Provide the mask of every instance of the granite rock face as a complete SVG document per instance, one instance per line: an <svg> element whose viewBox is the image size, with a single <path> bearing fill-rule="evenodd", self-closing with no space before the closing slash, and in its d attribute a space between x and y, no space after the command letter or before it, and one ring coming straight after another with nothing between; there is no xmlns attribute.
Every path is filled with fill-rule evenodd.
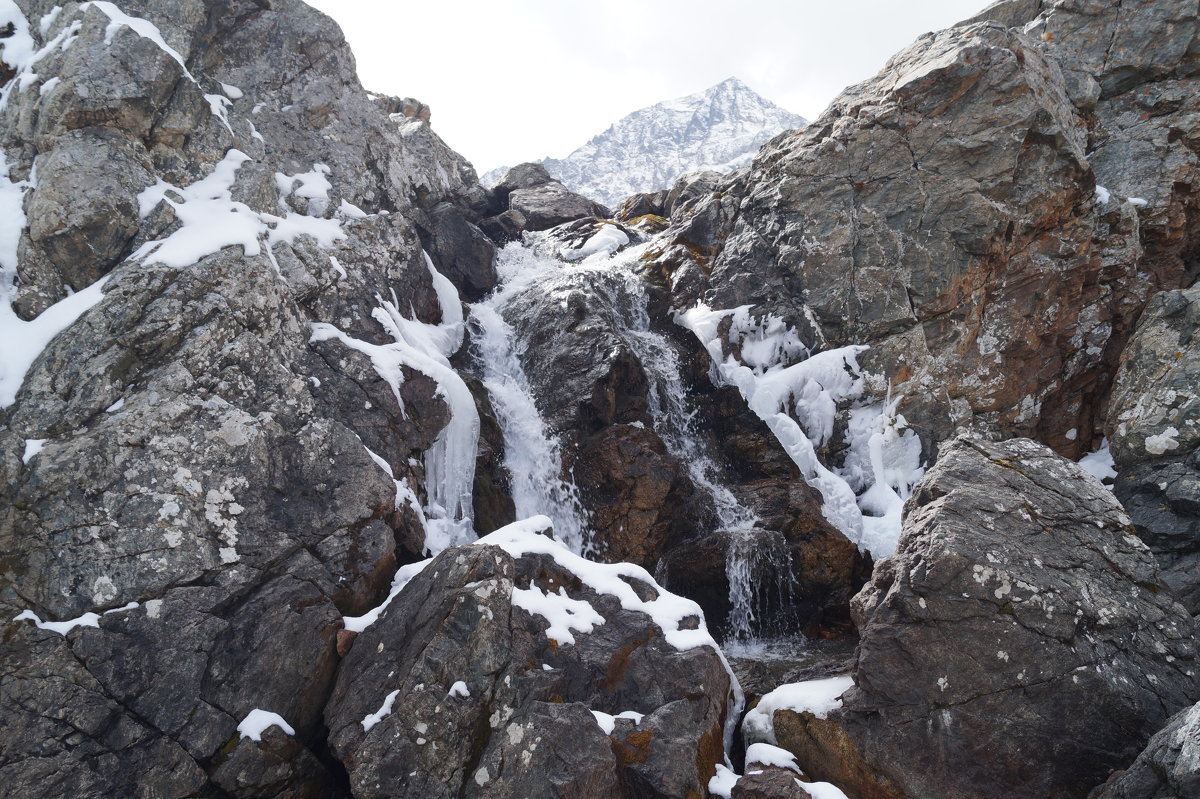
<svg viewBox="0 0 1200 799"><path fill-rule="evenodd" d="M1171 714L1191 704L1198 693L1192 618L1161 585L1154 557L1135 535L1127 514L1103 485L1043 446L1024 439L995 444L962 437L947 447L909 502L898 553L879 562L872 579L852 603L861 638L853 673L854 685L826 717L777 710L774 733L779 745L793 752L805 773L833 782L857 797L1005 797L1021 793L1043 797L1082 797L1113 770L1129 762Z"/></svg>

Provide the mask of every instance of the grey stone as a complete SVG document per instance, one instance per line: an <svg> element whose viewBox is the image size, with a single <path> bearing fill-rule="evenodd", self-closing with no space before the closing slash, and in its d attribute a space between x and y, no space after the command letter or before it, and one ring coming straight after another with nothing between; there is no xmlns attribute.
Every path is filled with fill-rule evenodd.
<svg viewBox="0 0 1200 799"><path fill-rule="evenodd" d="M1200 574L1196 573L1200 551L1200 392L1200 340L1194 334L1200 322L1200 285L1188 289L1160 293L1151 300L1122 356L1109 409L1110 446L1117 474L1115 493L1128 510L1139 533L1157 555L1164 570L1164 580L1176 590L1193 613L1200 612Z"/></svg>
<svg viewBox="0 0 1200 799"><path fill-rule="evenodd" d="M597 594L546 555L510 556L498 547L474 546L446 550L406 586L377 621L357 638L342 667L326 713L333 750L348 766L355 797L611 797L700 795L719 757L730 680L717 654L707 646L680 652L665 642L661 631L641 612L623 609L613 596ZM571 599L589 602L606 621L589 632L574 632L575 643L548 640L545 620L513 605L514 589L564 590ZM646 715L639 723L619 719L611 737L600 729L590 709L615 715L629 709ZM362 719L379 711L392 691L398 692L389 712L366 730ZM470 695L448 695L458 680L465 684ZM635 589L654 597L654 587L639 582Z"/></svg>
<svg viewBox="0 0 1200 799"><path fill-rule="evenodd" d="M532 231L545 230L561 224L585 217L595 217L606 218L610 216L608 209L569 190L556 181L528 188L515 189L508 197L509 208L520 213L526 220L525 229Z"/></svg>
<svg viewBox="0 0 1200 799"><path fill-rule="evenodd" d="M944 450L909 502L898 552L878 563L871 581L852 603L861 638L853 674L854 686L826 719L784 710L775 712L775 738L794 753L806 774L835 783L854 796L960 799L1029 795L1054 799L1084 796L1113 769L1130 761L1170 714L1194 702L1198 692L1193 619L1160 583L1154 557L1136 536L1124 510L1100 483L1043 446L1027 440L990 443L960 437Z"/></svg>

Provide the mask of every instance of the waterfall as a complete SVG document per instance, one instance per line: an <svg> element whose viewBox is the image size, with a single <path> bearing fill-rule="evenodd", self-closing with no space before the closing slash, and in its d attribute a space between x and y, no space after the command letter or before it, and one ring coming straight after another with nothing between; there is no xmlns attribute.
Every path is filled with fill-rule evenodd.
<svg viewBox="0 0 1200 799"><path fill-rule="evenodd" d="M469 321L472 334L472 350L482 372L482 381L488 392L504 437L504 466L508 473L517 518L545 515L552 519L557 536L576 554L594 554L587 517L574 482L564 478L561 442L547 427L538 409L520 359L521 351L517 336L501 314L513 297L541 280L549 280L553 277L532 253L515 244L501 250L498 266L503 282L490 296L472 306Z"/></svg>
<svg viewBox="0 0 1200 799"><path fill-rule="evenodd" d="M544 513L553 519L556 532L575 552L593 552L590 527L576 487L563 473L562 444L547 426L538 409L521 362L524 347L502 313L523 292L535 290L550 296L580 291L606 310L616 332L642 364L650 383L648 406L654 429L671 455L686 467L693 484L711 500L714 518L710 528L698 531L700 535L719 531L729 537L725 571L729 582L730 638L743 642L753 639L760 613L772 594L778 599L789 593L791 578L790 554L781 535L759 529L757 516L738 500L722 479L722 472L697 431L696 414L685 388L677 352L665 335L652 329L645 280L633 270L643 247L632 247L614 255L599 254L572 265L516 241L502 249L496 259L501 282L492 295L471 307L472 349L504 435L505 460L518 517Z"/></svg>

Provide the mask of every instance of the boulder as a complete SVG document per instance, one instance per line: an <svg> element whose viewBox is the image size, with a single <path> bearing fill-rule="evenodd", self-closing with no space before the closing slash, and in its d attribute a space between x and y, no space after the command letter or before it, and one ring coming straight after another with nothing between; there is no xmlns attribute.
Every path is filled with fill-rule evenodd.
<svg viewBox="0 0 1200 799"><path fill-rule="evenodd" d="M444 202L433 208L429 213L431 228L428 235L429 241L427 249L439 271L455 285L464 301L476 302L495 287L497 279L494 263L495 245L482 230L471 223L461 209L452 203Z"/></svg>
<svg viewBox="0 0 1200 799"><path fill-rule="evenodd" d="M610 217L608 209L568 189L560 183L555 181L526 188L515 189L508 196L509 208L522 214L526 220L526 229L533 231L546 230L560 224L586 217Z"/></svg>
<svg viewBox="0 0 1200 799"><path fill-rule="evenodd" d="M874 576L852 604L861 639L852 677L815 709L775 710L770 722L751 730L796 754L801 769L864 799L964 799L1026 795L1058 799L1085 796L1089 788L1132 759L1170 714L1192 703L1198 692L1192 618L1158 580L1157 565L1110 491L1074 465L1028 439L994 443L961 437L948 445L909 501L898 553L878 563Z"/></svg>
<svg viewBox="0 0 1200 799"><path fill-rule="evenodd" d="M811 794L804 790L803 785L794 771L782 767L758 764L748 764L745 774L738 779L730 793L731 799L811 799Z"/></svg>
<svg viewBox="0 0 1200 799"><path fill-rule="evenodd" d="M723 756L725 719L738 712L730 690L736 690L695 605L665 592L645 571L625 564L607 566L586 562L546 535L549 519L539 517L507 527L468 547L446 550L405 586L375 623L358 636L343 665L326 713L334 753L346 763L355 797L571 797L700 796Z"/></svg>
<svg viewBox="0 0 1200 799"><path fill-rule="evenodd" d="M510 168L493 188L492 191L500 197L505 198L515 190L533 188L556 182L543 165L539 163L527 162Z"/></svg>
<svg viewBox="0 0 1200 799"><path fill-rule="evenodd" d="M1180 799L1200 795L1200 703L1176 714L1150 741L1146 748L1128 768L1117 772L1107 781L1089 794L1089 799Z"/></svg>
<svg viewBox="0 0 1200 799"><path fill-rule="evenodd" d="M1191 612L1200 614L1200 389L1200 339L1194 334L1200 322L1200 284L1189 289L1159 293L1151 300L1122 356L1109 409L1109 445L1117 472L1115 492L1128 511L1139 534L1159 558L1164 580L1177 591Z"/></svg>
<svg viewBox="0 0 1200 799"><path fill-rule="evenodd" d="M623 201L615 212L615 219L624 222L632 222L636 219L648 215L663 217L667 215L665 211L665 201L667 194L666 189L651 193L639 193L632 195Z"/></svg>

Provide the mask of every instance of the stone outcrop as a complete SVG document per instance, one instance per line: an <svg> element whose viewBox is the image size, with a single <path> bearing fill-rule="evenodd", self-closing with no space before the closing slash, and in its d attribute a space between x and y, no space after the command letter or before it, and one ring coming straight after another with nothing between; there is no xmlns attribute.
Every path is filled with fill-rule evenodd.
<svg viewBox="0 0 1200 799"><path fill-rule="evenodd" d="M968 24L923 37L892 59L878 76L843 93L820 118L800 132L785 133L767 144L749 169L729 176L673 215L672 242L656 260L672 285L677 306L687 307L702 299L714 308L753 304L756 312L780 315L818 347L869 343L862 365L904 397L900 408L932 453L938 443L965 429L992 436L1033 436L1072 458L1094 449L1104 428L1104 406L1119 356L1144 305L1154 292L1190 284L1194 269L1195 123L1195 10L1191 3L1164 1L1136 5L1003 2Z"/></svg>
<svg viewBox="0 0 1200 799"><path fill-rule="evenodd" d="M1159 583L1155 559L1133 532L1128 516L1101 483L1036 443L1020 439L998 444L960 438L947 447L909 502L898 553L878 563L873 578L852 603L861 638L851 688L828 714L775 711L775 742L793 752L805 773L832 782L860 799L1003 797L1021 794L1057 799L1083 796L1113 770L1127 764L1170 715L1193 702L1198 692L1192 618Z"/></svg>
<svg viewBox="0 0 1200 799"><path fill-rule="evenodd" d="M629 609L630 601L602 590L591 572L573 573L569 563L580 560L552 541L523 553L505 528L477 545L445 551L408 584L376 622L355 640L326 711L333 751L347 764L355 797L580 797L700 796L722 755L725 717L733 712L730 677L713 646L677 649L669 637L680 630L703 637L698 614L664 630L647 611ZM658 601L664 592L645 575L612 579L645 603Z"/></svg>
<svg viewBox="0 0 1200 799"><path fill-rule="evenodd" d="M0 2L0 794L27 799L125 797L701 797L724 754L739 692L706 630L728 633L748 602L763 629L833 637L860 630L853 685L828 713L774 712L772 734L813 777L842 785L854 799L1081 798L1095 785L1101 799L1156 799L1196 792L1196 709L1197 689L1193 613L1200 608L1200 397L1197 189L1200 51L1195 3L1003 0L962 25L923 37L803 131L781 135L737 173L696 173L610 211L556 183L541 165L518 166L491 192L433 130L426 104L363 92L337 26L297 0L187 0L74 3ZM563 501L581 499L599 557L640 565L587 566L552 543L466 542L512 522L518 509L501 427L465 340L464 308L495 289L498 245L543 230L556 273L514 295L504 311L542 419L562 445ZM900 550L876 566L826 516L814 463L847 484L896 454L851 424L893 399L924 441L924 460L887 468L927 476L909 502ZM828 410L828 434L779 443L769 401L750 406L741 390L825 349L871 347L814 378L781 388L779 411ZM779 681L843 671L845 643L819 662L741 668L759 695ZM734 796L805 796L791 769L764 764L730 789ZM1074 459L1108 438L1118 474L1113 493L1044 447L1012 436L1030 436ZM673 313L700 304L753 311L701 319L717 339L673 324ZM893 441L915 442L894 408L875 414ZM670 222L665 235L606 270L597 258L643 244ZM855 390L827 393L819 381L848 374ZM744 366L741 382L712 383Z"/></svg>
<svg viewBox="0 0 1200 799"><path fill-rule="evenodd" d="M1200 285L1189 289L1164 292L1153 297L1121 358L1109 411L1110 448L1118 474L1115 485L1116 494L1128 510L1139 533L1159 557L1165 581L1176 590L1193 613L1200 612L1200 392L1200 341L1194 333L1200 322Z"/></svg>
<svg viewBox="0 0 1200 799"><path fill-rule="evenodd" d="M5 355L48 322L69 290L97 302L35 357L24 378L7 373L0 422L0 725L5 731L0 767L7 796L330 795L321 715L336 672L342 616L362 614L383 599L397 562L422 555L426 473L422 460L451 417L437 378L398 362L390 384L362 348L395 346L374 313L393 288L404 297L399 313L433 329L457 310L421 252L421 224L451 207L470 219L483 195L470 166L433 135L423 114L394 113L359 89L350 52L335 25L300 2L168 3L74 4L24 3L10 32L52 47L3 89L0 146L29 224L12 243L18 263L2 262L20 321L6 322ZM238 725L255 708L279 713L295 734L270 733L259 743L239 736ZM316 322L335 325L347 338L312 341ZM83 618L84 627L35 627L31 615L43 623ZM397 479L414 495L398 503Z"/></svg>

